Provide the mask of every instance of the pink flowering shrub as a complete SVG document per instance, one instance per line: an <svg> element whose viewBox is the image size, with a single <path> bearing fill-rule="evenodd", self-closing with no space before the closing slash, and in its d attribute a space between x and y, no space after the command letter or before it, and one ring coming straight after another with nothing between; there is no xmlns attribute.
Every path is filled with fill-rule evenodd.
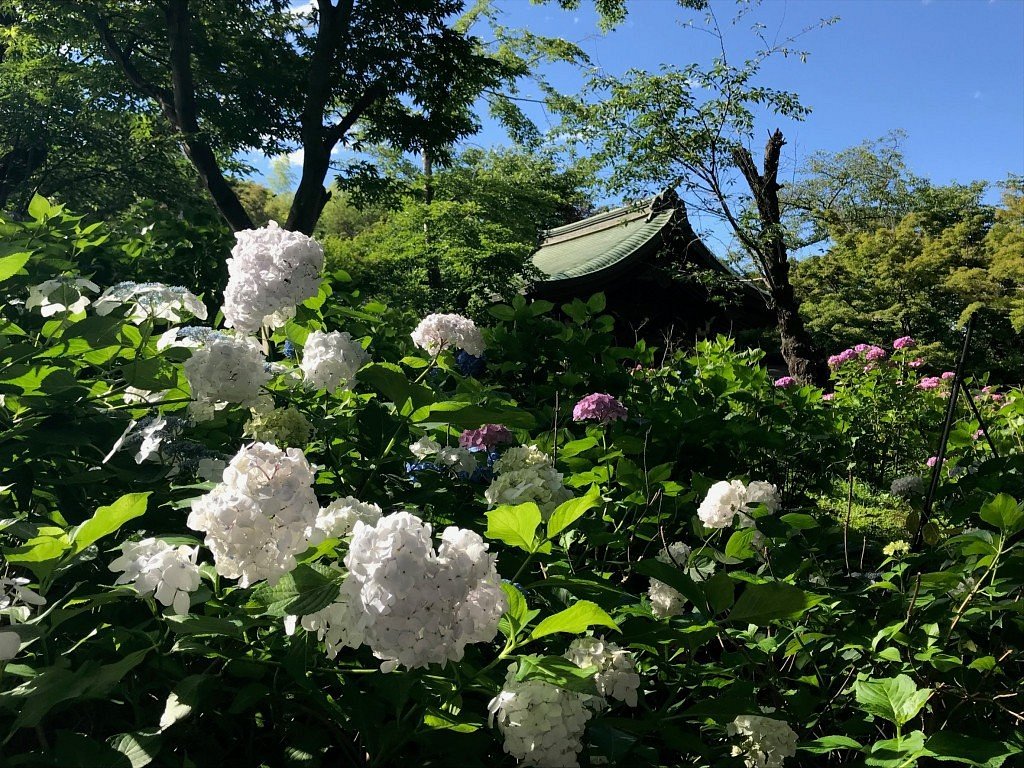
<svg viewBox="0 0 1024 768"><path fill-rule="evenodd" d="M475 429L467 429L463 431L459 438L460 447L472 450L491 450L500 445L515 443L515 438L507 427L497 424L488 424Z"/></svg>

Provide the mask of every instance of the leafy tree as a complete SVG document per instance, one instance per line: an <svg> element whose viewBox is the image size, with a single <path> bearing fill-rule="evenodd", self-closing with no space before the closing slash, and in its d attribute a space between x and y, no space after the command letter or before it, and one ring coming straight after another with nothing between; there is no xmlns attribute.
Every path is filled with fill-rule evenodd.
<svg viewBox="0 0 1024 768"><path fill-rule="evenodd" d="M783 223L778 176L781 151L785 141L780 130L769 135L761 165L756 162L750 147L754 139L755 109L787 118L801 119L809 112L794 93L759 85L757 79L762 63L771 55L796 53L788 47L792 39L782 44L766 43L762 51L741 65L732 65L725 55L721 30L712 13L708 15L708 30L723 43L722 54L705 67L695 63L681 68L663 67L657 74L633 69L621 77L596 72L580 97L557 99L557 106L564 116L562 132L579 137L592 148L599 163L607 170L607 184L612 191L638 195L678 186L688 203L723 220L765 284L769 301L776 314L782 354L794 378L824 384L829 377L824 358L805 327L790 280L789 245ZM742 194L736 191L738 183L744 185Z"/></svg>
<svg viewBox="0 0 1024 768"><path fill-rule="evenodd" d="M48 3L32 0L9 4L20 24L64 54L66 62L88 72L120 73L121 82L100 90L100 96L119 92L137 112L159 112L163 124L179 140L225 220L237 231L253 224L230 180L231 156L246 150L277 154L297 146L303 149L302 171L285 226L310 233L330 195L324 184L336 145L357 141L386 143L405 150L448 145L477 128L471 107L483 87L496 86L515 75L517 70L486 53L479 40L452 23L465 6L461 0L341 0L321 0L299 12L280 0L222 0L139 3L122 0L89 0L52 13Z"/></svg>
<svg viewBox="0 0 1024 768"><path fill-rule="evenodd" d="M325 245L331 263L348 271L367 294L424 312L445 310L477 312L494 297L510 298L523 286L530 273L527 264L541 230L579 219L589 213L588 173L581 169L561 170L553 156L510 150L469 150L461 154L451 168L436 171L431 178L432 200L426 201L423 176L407 163L396 179L405 191L399 211L378 214L382 218L352 238L326 236Z"/></svg>
<svg viewBox="0 0 1024 768"><path fill-rule="evenodd" d="M0 2L0 208L24 213L34 194L40 193L81 212L91 212L104 216L122 212L142 198L154 198L192 208L205 200L196 175L160 119L150 111L139 109L131 97L119 91L109 71L87 66L62 54L58 46L24 23L26 16L19 3Z"/></svg>
<svg viewBox="0 0 1024 768"><path fill-rule="evenodd" d="M1000 311L987 314L975 338L975 364L1002 376L1017 374L1024 363L1016 330L1024 329L1024 302L1019 298L1024 282L1020 244L1024 236L1020 187L1008 187L1002 207L983 205L984 184L925 187L915 197L908 212L893 226L838 229L827 253L800 261L793 276L813 333L827 346L838 349L866 340L912 335L920 341L934 364L950 365L959 349L961 317L983 305Z"/></svg>

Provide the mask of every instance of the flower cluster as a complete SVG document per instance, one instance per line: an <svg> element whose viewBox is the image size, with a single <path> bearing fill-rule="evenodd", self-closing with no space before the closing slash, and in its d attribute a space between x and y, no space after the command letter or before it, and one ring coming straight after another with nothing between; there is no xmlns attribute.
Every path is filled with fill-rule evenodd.
<svg viewBox="0 0 1024 768"><path fill-rule="evenodd" d="M316 241L301 233L280 228L276 222L272 221L266 227L237 232L231 258L227 260L229 279L224 294L223 312L226 326L248 333L257 332L261 326L280 327L295 314L296 305L318 294L324 260L324 251Z"/></svg>
<svg viewBox="0 0 1024 768"><path fill-rule="evenodd" d="M310 533L311 543L317 543L316 538L341 538L349 535L354 530L356 523L360 521L369 526L374 526L382 518L382 510L378 505L361 501L350 496L337 499L319 510L315 523L316 533Z"/></svg>
<svg viewBox="0 0 1024 768"><path fill-rule="evenodd" d="M923 495L925 484L924 479L918 475L905 475L893 480L890 490L895 495L909 498Z"/></svg>
<svg viewBox="0 0 1024 768"><path fill-rule="evenodd" d="M457 367L462 375L468 377L477 377L481 375L486 368L486 355L479 356L473 355L463 349L458 352L455 356L455 362Z"/></svg>
<svg viewBox="0 0 1024 768"><path fill-rule="evenodd" d="M624 420L628 417L628 410L617 400L609 394L601 393L591 393L576 403L573 409L573 421L595 420L601 423L606 424L617 419Z"/></svg>
<svg viewBox="0 0 1024 768"><path fill-rule="evenodd" d="M514 443L515 439L510 430L505 426L496 424L488 424L476 429L463 431L459 438L459 445L471 451L485 450L490 451L501 445Z"/></svg>
<svg viewBox="0 0 1024 768"><path fill-rule="evenodd" d="M308 442L313 430L311 422L297 409L291 406L284 408L263 409L261 408L253 409L251 417L244 426L243 433L254 440L285 447L294 446L303 446Z"/></svg>
<svg viewBox="0 0 1024 768"><path fill-rule="evenodd" d="M25 621L30 617L31 606L40 606L45 604L46 600L28 587L28 579L17 577L8 577L0 576L0 611L9 616L12 620ZM12 628L5 629L0 626L0 662L5 662L15 657L20 649L21 643L21 636Z"/></svg>
<svg viewBox="0 0 1024 768"><path fill-rule="evenodd" d="M207 314L206 306L193 294L181 286L168 286L159 282L137 283L126 281L115 285L104 291L95 301L94 308L99 315L108 315L117 305L130 304L132 309L126 319L136 323L151 319L163 319L177 324L190 315L205 321Z"/></svg>
<svg viewBox="0 0 1024 768"><path fill-rule="evenodd" d="M682 594L662 581L651 578L649 587L648 595L652 605L652 611L656 616L664 618L679 615L687 600ZM660 552L656 558L661 562L674 565L680 568L686 568L691 552L691 548L682 542L674 542Z"/></svg>
<svg viewBox="0 0 1024 768"><path fill-rule="evenodd" d="M773 513L779 508L778 490L774 485L761 481L754 481L747 485L737 479L732 481L720 481L712 485L698 510L698 516L708 528L724 528L731 525L735 516L739 514L744 525L750 525L750 517L743 512L747 507L763 504Z"/></svg>
<svg viewBox="0 0 1024 768"><path fill-rule="evenodd" d="M503 688L489 704L489 723L495 720L504 739L504 751L527 766L556 767L578 766L577 756L582 750L582 740L586 723L592 714L585 705L585 695L560 688L540 680L516 681L518 665L514 663L509 667Z"/></svg>
<svg viewBox="0 0 1024 768"><path fill-rule="evenodd" d="M274 585L281 576L296 568L295 556L307 548L309 534L315 528L319 506L313 491L313 470L300 450L293 448L284 451L269 443L255 443L241 448L224 471L222 481L211 492L194 500L186 523L190 529L206 532L205 543L213 554L217 573L228 578L239 578L243 588L264 578Z"/></svg>
<svg viewBox="0 0 1024 768"><path fill-rule="evenodd" d="M916 340L910 336L903 336L894 340L893 347L895 350L910 349L916 345Z"/></svg>
<svg viewBox="0 0 1024 768"><path fill-rule="evenodd" d="M447 348L461 349L477 358L481 355L485 347L481 332L472 320L457 314L430 314L422 320L412 334L412 339L416 346L435 356Z"/></svg>
<svg viewBox="0 0 1024 768"><path fill-rule="evenodd" d="M882 360L886 358L888 354L885 349L876 345L870 345L862 343L850 348L828 358L828 363L831 368L838 368L846 363L859 359L874 362Z"/></svg>
<svg viewBox="0 0 1024 768"><path fill-rule="evenodd" d="M476 459L470 451L463 447L449 446L444 446L426 436L409 446L411 453L424 464L439 471L445 468L451 469L455 474L461 477L469 477L477 468ZM428 468L426 465L419 468Z"/></svg>
<svg viewBox="0 0 1024 768"><path fill-rule="evenodd" d="M784 376L774 380L774 386L778 388L791 388L797 385L797 380L790 376Z"/></svg>
<svg viewBox="0 0 1024 768"><path fill-rule="evenodd" d="M191 405L190 412L197 421L207 420L213 417L213 412L227 402L250 406L260 403L261 388L272 376L265 368L265 359L259 346L253 339L224 334L210 334L203 343L184 364L184 370L189 383L194 401Z"/></svg>
<svg viewBox="0 0 1024 768"><path fill-rule="evenodd" d="M494 464L494 471L498 474L485 492L485 498L491 506L522 504L528 502L535 502L546 517L559 505L572 497L572 492L562 484L562 474L556 470L550 457L535 446L529 445L509 448Z"/></svg>
<svg viewBox="0 0 1024 768"><path fill-rule="evenodd" d="M98 292L100 287L88 279L60 276L29 288L29 294L24 307L29 310L38 308L42 318L64 313L75 314L82 312L92 301L85 295L85 291Z"/></svg>
<svg viewBox="0 0 1024 768"><path fill-rule="evenodd" d="M308 336L304 347L301 368L306 383L314 389L323 389L333 394L339 387L350 388L357 371L370 358L359 343L353 340L349 332L327 332L313 331Z"/></svg>
<svg viewBox="0 0 1024 768"><path fill-rule="evenodd" d="M741 715L727 726L727 735L732 736L740 736L740 743L732 748L732 756L743 756L747 768L782 768L785 758L796 755L797 735L785 721L754 715Z"/></svg>
<svg viewBox="0 0 1024 768"><path fill-rule="evenodd" d="M431 526L406 511L380 518L373 526L357 520L345 562L348 572L337 601L322 611L302 617L302 627L318 633L332 659L341 647L366 644L382 662L381 669L389 672L399 665L411 668L462 660L466 645L492 640L508 604L495 565L495 555L489 555L483 539L474 532L454 527L445 528L436 552L431 537Z"/></svg>
<svg viewBox="0 0 1024 768"><path fill-rule="evenodd" d="M613 643L607 642L603 638L587 637L574 639L564 657L582 668L595 666L598 670L593 678L600 697L588 703L599 710L605 707L609 698L625 702L628 706L637 707L640 678L630 654Z"/></svg>
<svg viewBox="0 0 1024 768"><path fill-rule="evenodd" d="M160 539L147 538L140 541L122 543L122 556L110 563L109 569L114 572L122 572L115 583L120 584L133 583L141 597L152 595L164 606L171 607L174 613L187 614L190 604L189 594L199 588L200 573L197 563L198 549L184 545L175 547Z"/></svg>

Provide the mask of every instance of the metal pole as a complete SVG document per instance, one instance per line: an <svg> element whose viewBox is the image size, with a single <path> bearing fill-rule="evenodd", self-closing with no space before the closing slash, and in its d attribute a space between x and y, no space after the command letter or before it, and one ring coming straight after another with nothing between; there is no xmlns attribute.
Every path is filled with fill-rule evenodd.
<svg viewBox="0 0 1024 768"><path fill-rule="evenodd" d="M911 549L914 553L919 551L923 538L923 531L931 515L932 506L939 483L947 445L956 407L957 396L962 384L964 363L971 340L975 315L972 314L967 321L962 348L957 363L951 390L949 396L939 449L936 458L936 462L932 468L931 480Z"/></svg>
<svg viewBox="0 0 1024 768"><path fill-rule="evenodd" d="M999 458L998 452L990 435L985 421L971 395L968 391L965 384L962 381L960 390L966 399L974 415L978 421L982 432L995 458Z"/></svg>

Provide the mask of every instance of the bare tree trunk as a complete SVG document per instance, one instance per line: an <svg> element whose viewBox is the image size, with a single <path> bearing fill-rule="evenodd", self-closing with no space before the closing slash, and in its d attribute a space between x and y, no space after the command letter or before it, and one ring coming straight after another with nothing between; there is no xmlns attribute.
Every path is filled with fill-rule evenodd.
<svg viewBox="0 0 1024 768"><path fill-rule="evenodd" d="M824 356L811 337L799 313L799 303L790 280L789 258L782 225L778 191L781 187L777 180L781 151L785 141L781 132L777 130L769 136L765 151L763 173L759 172L750 152L744 148L734 150L734 159L744 176L753 195L759 215L761 230L756 246L756 255L767 281L773 308L776 314L782 354L791 376L802 383L808 383L823 387L828 385L829 372Z"/></svg>

